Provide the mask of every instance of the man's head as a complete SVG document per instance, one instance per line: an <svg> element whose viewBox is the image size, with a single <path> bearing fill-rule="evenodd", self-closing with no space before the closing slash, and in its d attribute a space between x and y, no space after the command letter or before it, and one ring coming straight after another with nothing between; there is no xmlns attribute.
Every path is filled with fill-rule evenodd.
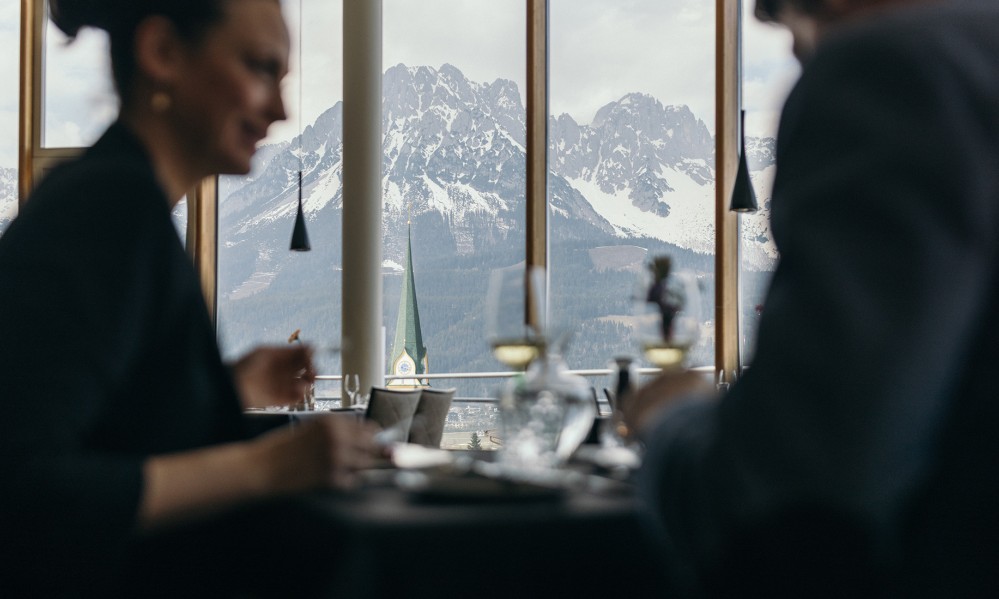
<svg viewBox="0 0 999 599"><path fill-rule="evenodd" d="M756 0L755 16L762 21L778 23L788 28L794 37L794 53L801 60L806 59L812 52L821 37L828 28L842 22L875 14L891 7L924 2L928 0Z"/></svg>

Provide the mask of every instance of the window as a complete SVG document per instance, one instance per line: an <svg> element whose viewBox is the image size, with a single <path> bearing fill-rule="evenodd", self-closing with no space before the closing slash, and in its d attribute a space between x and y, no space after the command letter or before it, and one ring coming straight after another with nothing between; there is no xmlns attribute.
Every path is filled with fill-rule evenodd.
<svg viewBox="0 0 999 599"><path fill-rule="evenodd" d="M714 48L715 2L708 0L607 2L602 0L550 0L549 235L550 239L551 318L574 332L566 359L571 368L604 368L615 354L639 354L633 318L639 276L654 255L671 255L675 268L693 271L702 287L703 315L700 340L689 352L690 365L703 366L714 364L713 322L714 256Z"/></svg>
<svg viewBox="0 0 999 599"><path fill-rule="evenodd" d="M19 3L15 0L1 0L0 5L0 78L11 83L5 86L0 94L0 137L3 141L0 145L0 235L17 214L18 204L18 93L17 86L12 83L18 80L19 65L18 61L20 40L19 31Z"/></svg>
<svg viewBox="0 0 999 599"><path fill-rule="evenodd" d="M186 244L187 236L188 212L188 205L186 195L177 203L172 212L172 217L182 244Z"/></svg>
<svg viewBox="0 0 999 599"><path fill-rule="evenodd" d="M342 3L325 0L304 0L300 15L298 3L284 2L283 8L292 36L291 71L284 83L284 99L289 119L272 125L253 160L252 170L248 175L219 177L218 202L218 272L217 289L219 341L226 359L234 359L259 344L285 344L294 330L301 330L300 339L318 348L340 345L342 192L340 184L342 147L341 35ZM298 170L303 172L303 204L312 251L292 252L289 247L298 200ZM323 353L317 367L322 375L340 374L338 356Z"/></svg>
<svg viewBox="0 0 999 599"><path fill-rule="evenodd" d="M118 106L110 71L110 61L108 55L108 37L105 32L91 28L83 28L71 44L60 30L46 18L44 36L41 147L46 148L70 148L91 146L117 116Z"/></svg>
<svg viewBox="0 0 999 599"><path fill-rule="evenodd" d="M91 28L83 28L72 42L46 18L44 24L42 114L41 151L54 148L80 148L92 145L115 119L118 113L118 102L113 83L108 55L108 38L105 32ZM187 203L185 196L175 207L172 214L181 241L186 243ZM52 166L55 162L42 165L42 173ZM17 19L3 22L13 27ZM64 158L70 155L59 151L58 156ZM16 197L16 179L15 175L13 197ZM10 56L16 56L18 52L12 51Z"/></svg>
<svg viewBox="0 0 999 599"><path fill-rule="evenodd" d="M548 247L552 321L579 324L568 358L572 368L600 368L617 352L635 353L627 321L635 274L652 254L667 253L700 276L707 315L713 314L715 269L732 273L733 237L715 233L712 192L718 134L729 144L730 80L714 81L715 68L732 62L729 55L715 56L715 34L733 35L732 5L704 0L653 1L550 0L550 167ZM490 270L523 264L528 251L535 262L541 246L526 239L525 1L521 0L452 0L430 3L407 0L384 0L384 175L383 188L385 358L390 367L411 231L412 263L430 373L500 371L483 340L482 305ZM303 0L283 5L294 39L303 41L285 88L290 121L273 126L249 176L219 179L217 236L205 205L192 204L193 247L210 295L217 295L219 337L227 359L261 343L283 343L298 328L302 339L322 348L340 343L342 211L339 162L342 155L342 1ZM71 47L46 23L42 89L40 128L27 161L36 175L95 139L117 112L102 34L85 30ZM760 91L794 74L783 33L747 20L745 97L751 160L764 211L742 219L742 339L751 341L755 306L775 261L766 221L769 171L764 159L782 93L764 95ZM702 345L693 352L694 364L711 365L717 352L727 370L736 345L735 321L727 302L716 332L711 317L702 322ZM288 252L300 167L303 172L305 213L314 250L306 254ZM460 385L458 396L489 396L495 385L489 380ZM0 199L0 228L14 214L16 200ZM15 3L0 0L6 23L16 23ZM174 212L181 235L186 235L186 202ZM716 96L725 98L719 125L714 124ZM339 361L334 358L321 371L339 375ZM43 16L41 0L27 5ZM0 112L17 110L0 99ZM14 25L1 40L16 38ZM725 298L737 292L722 285Z"/></svg>
<svg viewBox="0 0 999 599"><path fill-rule="evenodd" d="M525 259L525 29L525 3L521 0L440 0L430 3L411 0L385 0L383 35L385 73L383 83L384 172L383 177L384 224L386 360L391 373L408 362L403 353L416 352L417 370L424 360L430 373L498 371L506 368L492 358L484 337L483 308L490 271L522 264ZM423 348L401 348L396 329L414 317L403 287L410 235ZM492 396L495 379L435 380L434 386L457 386L459 398Z"/></svg>
<svg viewBox="0 0 999 599"><path fill-rule="evenodd" d="M791 36L784 28L760 22L752 17L754 4L752 0L743 0L743 102L746 113L746 145L747 159L759 206L758 213L741 215L740 282L740 350L743 365L750 363L755 341L756 327L768 284L778 258L769 225L770 200L775 169L775 142L780 112L787 93L799 74L799 67L791 52Z"/></svg>

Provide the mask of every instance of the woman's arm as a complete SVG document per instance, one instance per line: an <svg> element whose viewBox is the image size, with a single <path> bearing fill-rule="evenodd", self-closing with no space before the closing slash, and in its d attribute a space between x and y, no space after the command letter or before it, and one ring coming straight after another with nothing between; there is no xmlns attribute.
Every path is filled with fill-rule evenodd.
<svg viewBox="0 0 999 599"><path fill-rule="evenodd" d="M346 417L332 416L309 419L298 426L281 428L250 441L220 445L192 451L148 458L143 468L145 482L138 513L138 528L148 531L167 525L201 517L249 500L326 487L342 488L351 485L356 471L371 465L374 448L370 429Z"/></svg>

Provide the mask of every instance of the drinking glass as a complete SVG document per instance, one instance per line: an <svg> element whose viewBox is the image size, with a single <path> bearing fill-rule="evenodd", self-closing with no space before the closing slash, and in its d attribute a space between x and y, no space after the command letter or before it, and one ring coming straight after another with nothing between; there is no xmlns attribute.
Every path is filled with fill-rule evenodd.
<svg viewBox="0 0 999 599"><path fill-rule="evenodd" d="M526 371L527 365L541 354L545 345L544 338L544 312L545 274L543 268L517 266L494 270L491 274L487 293L485 311L486 330L485 334L495 358L512 369Z"/></svg>
<svg viewBox="0 0 999 599"><path fill-rule="evenodd" d="M668 269L668 276L654 275L654 268L650 268L648 273L640 279L633 323L634 331L644 356L649 363L663 370L684 368L689 351L698 341L705 318L701 291L697 276L693 271Z"/></svg>
<svg viewBox="0 0 999 599"><path fill-rule="evenodd" d="M312 357L313 369L318 378L313 384L310 389L309 403L314 410L327 411L334 409L339 402L339 395L338 390L332 381L333 375L340 370L340 348L336 346L321 346L312 348Z"/></svg>
<svg viewBox="0 0 999 599"><path fill-rule="evenodd" d="M349 403L352 408L355 404L355 398L360 389L359 378L359 374L345 374L343 377L343 387L349 398Z"/></svg>

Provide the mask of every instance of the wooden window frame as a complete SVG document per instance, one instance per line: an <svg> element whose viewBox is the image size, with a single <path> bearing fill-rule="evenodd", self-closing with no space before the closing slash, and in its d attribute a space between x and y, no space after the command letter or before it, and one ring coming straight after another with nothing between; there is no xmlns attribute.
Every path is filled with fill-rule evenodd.
<svg viewBox="0 0 999 599"><path fill-rule="evenodd" d="M738 31L741 26L738 0L716 0L716 72L715 85L716 153L715 220L716 227L715 292L715 368L717 380L734 381L740 369L738 308L739 270L739 217L728 210L738 159L737 132L738 98ZM548 257L547 188L548 156L547 148L548 96L549 0L527 0L527 265L546 266Z"/></svg>
<svg viewBox="0 0 999 599"><path fill-rule="evenodd" d="M739 225L737 216L727 209L737 164L738 52L739 4L731 0L716 0L716 113L716 185L715 190L716 256L715 267L716 289L716 328L715 370L719 377L731 382L737 375L740 365L738 334ZM527 4L527 188L526 192L527 214L526 255L530 266L546 266L548 258L547 144L548 140L548 34L549 0L525 0ZM54 165L81 152L81 148L41 148L42 65L44 46L45 0L21 0L20 112L19 121L19 206L25 202L35 182ZM217 299L218 178L212 177L202 182L188 194L187 247L198 272L212 319L216 319Z"/></svg>
<svg viewBox="0 0 999 599"><path fill-rule="evenodd" d="M76 147L46 148L41 143L44 84L43 74L44 52L45 0L21 0L20 49L19 141L18 205L23 206L35 185L48 171L60 163L81 154L84 149ZM214 323L216 312L217 256L217 177L210 177L200 183L187 194L188 205L187 246L199 275L208 308Z"/></svg>

